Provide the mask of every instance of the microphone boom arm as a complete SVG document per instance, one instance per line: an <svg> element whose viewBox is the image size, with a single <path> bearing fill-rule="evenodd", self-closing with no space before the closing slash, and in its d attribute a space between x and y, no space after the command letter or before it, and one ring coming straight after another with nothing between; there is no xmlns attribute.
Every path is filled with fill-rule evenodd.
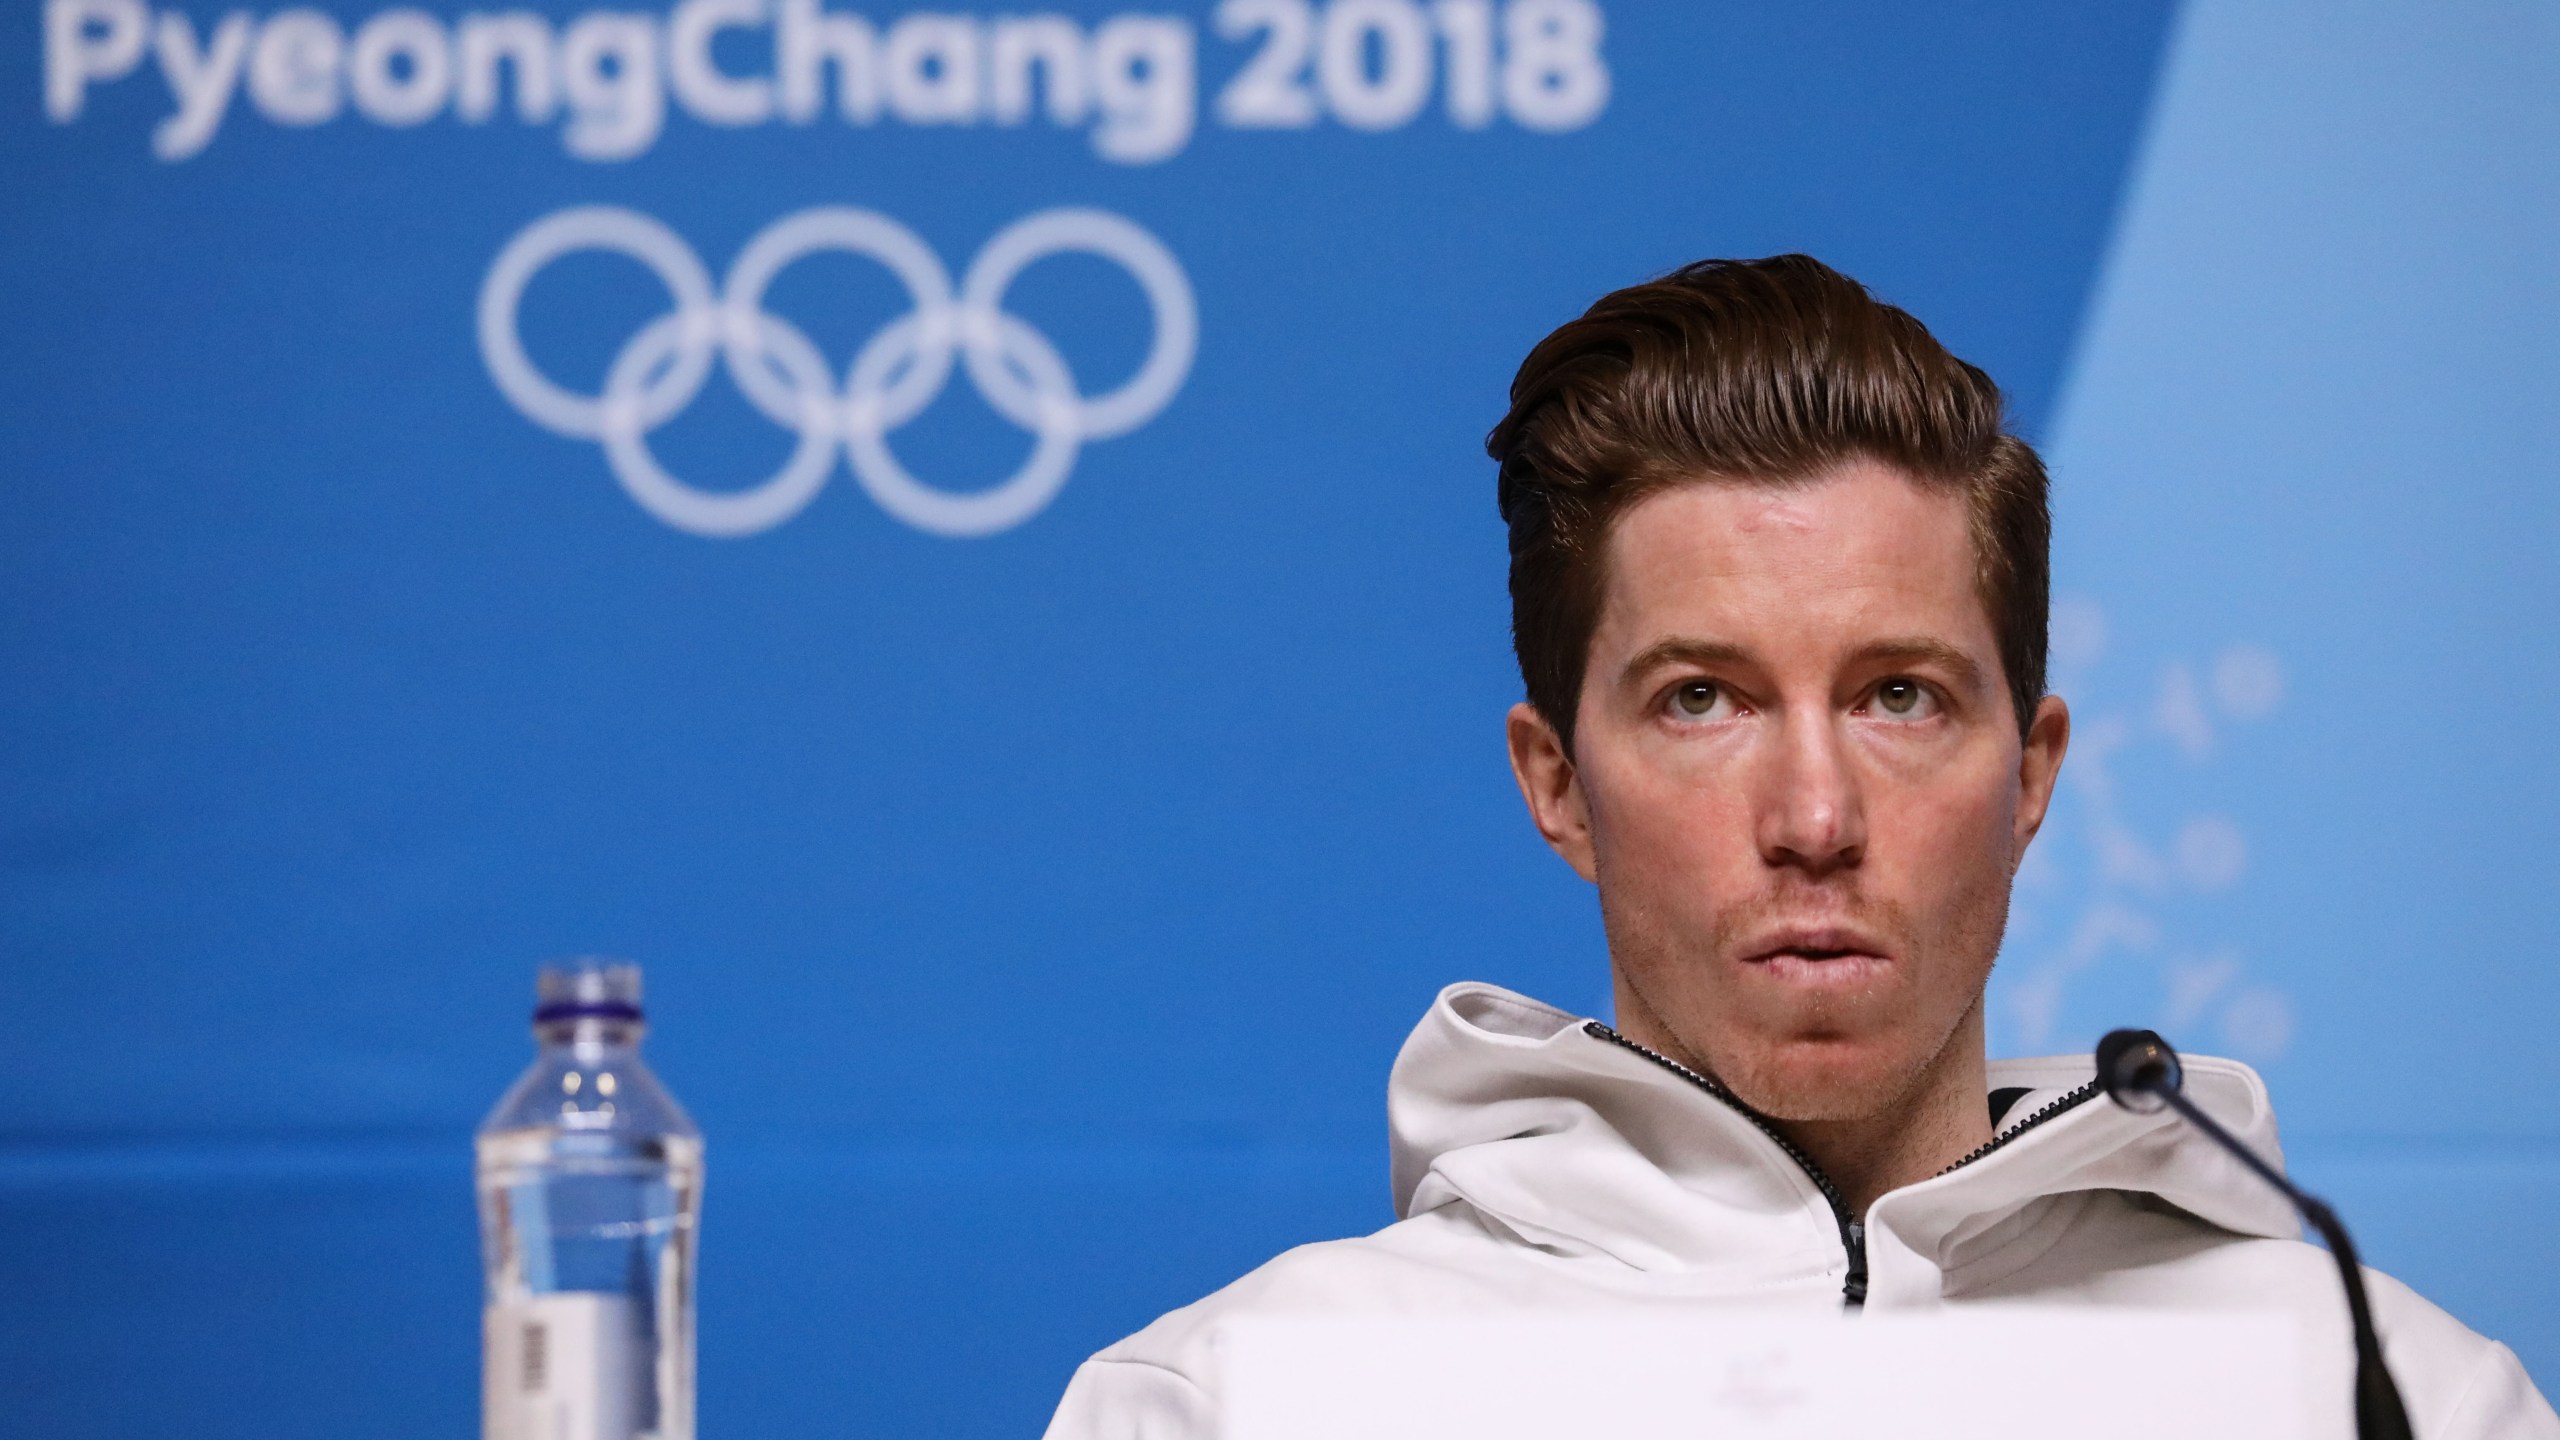
<svg viewBox="0 0 2560 1440"><path fill-rule="evenodd" d="M2099 1080L2116 1103L2135 1110L2158 1107L2135 1105L2130 1097L2138 1094L2171 1109L2291 1201L2304 1220L2319 1233L2337 1264L2348 1305L2357 1359L2354 1404L2359 1440L2414 1440L2405 1405L2382 1355L2360 1259L2345 1228L2328 1204L2296 1187L2288 1178L2184 1094L2182 1068L2174 1051L2158 1035L2145 1031L2115 1031L2102 1040L2097 1052Z"/></svg>

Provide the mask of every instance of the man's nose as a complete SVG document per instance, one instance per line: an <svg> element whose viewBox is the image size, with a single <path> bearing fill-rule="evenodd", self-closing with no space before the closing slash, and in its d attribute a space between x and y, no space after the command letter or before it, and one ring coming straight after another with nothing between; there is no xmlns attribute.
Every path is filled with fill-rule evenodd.
<svg viewBox="0 0 2560 1440"><path fill-rule="evenodd" d="M1777 751L1763 773L1757 839L1764 863L1820 875L1859 865L1866 840L1861 785L1836 716L1819 713L1798 718L1791 715L1780 728Z"/></svg>

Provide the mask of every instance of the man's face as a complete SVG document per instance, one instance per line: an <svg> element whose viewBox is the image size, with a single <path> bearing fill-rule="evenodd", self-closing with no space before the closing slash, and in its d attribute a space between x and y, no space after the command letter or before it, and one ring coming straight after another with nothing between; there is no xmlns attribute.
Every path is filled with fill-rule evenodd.
<svg viewBox="0 0 2560 1440"><path fill-rule="evenodd" d="M1875 1115L1906 1095L1949 1054L1981 1055L1980 998L2005 925L2010 879L2044 813L2068 731L2061 701L2049 698L2022 746L1990 618L1979 595L1963 497L1921 488L1887 465L1855 461L1799 486L1688 483L1650 496L1620 516L1609 538L1602 610L1590 647L1571 758L1528 706L1511 716L1513 763L1549 842L1598 887L1618 985L1621 1026L1714 1073L1750 1105L1783 1120L1845 1120Z"/></svg>

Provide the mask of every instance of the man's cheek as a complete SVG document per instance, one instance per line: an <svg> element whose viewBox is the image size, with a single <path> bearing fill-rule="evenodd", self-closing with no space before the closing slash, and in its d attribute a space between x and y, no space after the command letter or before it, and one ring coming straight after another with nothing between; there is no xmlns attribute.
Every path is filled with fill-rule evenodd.
<svg viewBox="0 0 2560 1440"><path fill-rule="evenodd" d="M1693 865L1731 863L1736 857L1752 855L1753 819L1746 807L1736 802L1731 787L1703 785L1683 786L1660 796L1650 812L1652 840L1658 847L1679 853Z"/></svg>
<svg viewBox="0 0 2560 1440"><path fill-rule="evenodd" d="M1934 786L1903 795L1890 824L1892 863L1935 879L1941 888L1960 891L1972 888L1970 871L1985 865L2004 867L2010 846L2011 805L2005 804L1995 788L1978 784Z"/></svg>
<svg viewBox="0 0 2560 1440"><path fill-rule="evenodd" d="M1749 859L1748 849L1732 843L1729 821L1663 827L1646 839L1637 860L1641 882L1653 908L1677 926L1688 949L1705 948L1722 930L1726 913L1745 902L1754 889L1754 878L1738 857Z"/></svg>
<svg viewBox="0 0 2560 1440"><path fill-rule="evenodd" d="M1695 874L1719 862L1720 852L1734 848L1736 835L1748 835L1748 821L1718 792L1670 783L1659 777L1648 777L1652 782L1604 792L1594 797L1593 820L1597 844L1619 856L1621 873L1665 877Z"/></svg>

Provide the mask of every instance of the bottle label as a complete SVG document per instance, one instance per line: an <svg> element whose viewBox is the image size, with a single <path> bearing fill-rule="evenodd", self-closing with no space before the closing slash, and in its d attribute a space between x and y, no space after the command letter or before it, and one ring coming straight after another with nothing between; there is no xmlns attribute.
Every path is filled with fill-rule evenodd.
<svg viewBox="0 0 2560 1440"><path fill-rule="evenodd" d="M651 1366L639 1303L628 1295L592 1292L559 1292L488 1306L484 1313L484 1440L648 1440L641 1427L650 1411Z"/></svg>

